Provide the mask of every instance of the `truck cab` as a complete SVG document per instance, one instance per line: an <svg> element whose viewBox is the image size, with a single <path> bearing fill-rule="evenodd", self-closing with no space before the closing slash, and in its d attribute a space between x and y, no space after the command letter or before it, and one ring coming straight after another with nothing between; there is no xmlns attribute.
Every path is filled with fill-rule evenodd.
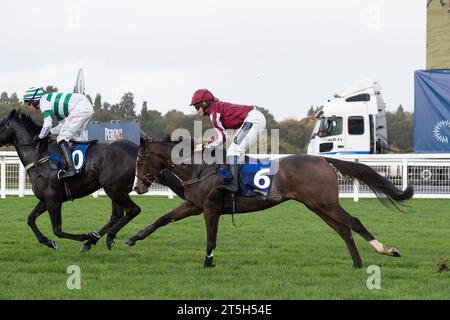
<svg viewBox="0 0 450 320"><path fill-rule="evenodd" d="M387 127L384 101L381 95L381 88L380 83L367 79L359 81L340 93L326 103L321 111L318 112L315 116L317 120L311 136L310 142L308 146L307 153L313 155L340 154L375 154L386 153L387 141Z"/></svg>

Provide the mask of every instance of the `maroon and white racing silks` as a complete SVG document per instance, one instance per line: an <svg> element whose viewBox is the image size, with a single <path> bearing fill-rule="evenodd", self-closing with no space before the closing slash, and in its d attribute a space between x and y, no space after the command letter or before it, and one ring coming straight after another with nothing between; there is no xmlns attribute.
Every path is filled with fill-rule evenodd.
<svg viewBox="0 0 450 320"><path fill-rule="evenodd" d="M226 142L227 134L225 129L237 129L241 127L245 119L250 111L254 110L254 106L241 105L237 104L228 103L228 102L217 101L211 103L207 110L207 114L208 114L214 127L218 134L206 145L206 148L211 148L216 147Z"/></svg>

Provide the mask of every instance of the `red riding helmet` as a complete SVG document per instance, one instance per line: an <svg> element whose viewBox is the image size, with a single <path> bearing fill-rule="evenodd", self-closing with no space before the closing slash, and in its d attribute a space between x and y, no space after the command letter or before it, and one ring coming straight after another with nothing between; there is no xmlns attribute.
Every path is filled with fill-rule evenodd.
<svg viewBox="0 0 450 320"><path fill-rule="evenodd" d="M214 100L214 96L213 95L209 90L205 89L199 89L193 94L192 98L191 105L195 105L202 102L206 102Z"/></svg>

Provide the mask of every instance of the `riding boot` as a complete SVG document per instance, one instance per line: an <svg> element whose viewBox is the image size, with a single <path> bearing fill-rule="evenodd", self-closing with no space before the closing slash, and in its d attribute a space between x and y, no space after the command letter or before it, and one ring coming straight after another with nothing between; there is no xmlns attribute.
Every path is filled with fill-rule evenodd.
<svg viewBox="0 0 450 320"><path fill-rule="evenodd" d="M225 184L219 187L219 189L233 193L237 193L238 192L239 174L239 167L238 158L237 156L233 156L230 165L230 171L233 177L231 182L229 184Z"/></svg>
<svg viewBox="0 0 450 320"><path fill-rule="evenodd" d="M66 169L59 173L58 177L60 178L58 179L63 179L67 178L72 177L77 174L76 173L73 162L71 151L67 141L62 140L62 141L58 143L61 149L66 165Z"/></svg>

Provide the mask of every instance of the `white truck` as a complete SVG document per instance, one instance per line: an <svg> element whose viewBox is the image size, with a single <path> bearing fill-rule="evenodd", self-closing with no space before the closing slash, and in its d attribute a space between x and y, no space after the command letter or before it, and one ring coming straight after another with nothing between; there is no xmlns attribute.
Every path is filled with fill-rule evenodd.
<svg viewBox="0 0 450 320"><path fill-rule="evenodd" d="M317 121L312 133L307 153L313 155L342 154L377 154L386 153L387 141L387 127L385 109L385 104L382 97L380 84L376 81L365 79L354 84L327 102L324 106L322 110L315 115Z"/></svg>

